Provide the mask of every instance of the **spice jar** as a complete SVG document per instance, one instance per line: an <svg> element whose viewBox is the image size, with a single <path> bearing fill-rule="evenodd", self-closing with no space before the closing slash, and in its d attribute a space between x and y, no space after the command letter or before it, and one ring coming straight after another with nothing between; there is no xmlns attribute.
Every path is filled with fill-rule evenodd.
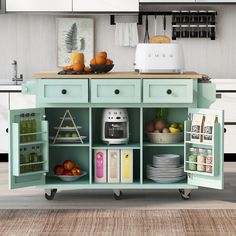
<svg viewBox="0 0 236 236"><path fill-rule="evenodd" d="M188 157L189 164L188 165L188 169L192 171L196 171L197 169L197 163L196 165L197 161L198 149L196 148L191 147L189 150L190 151L190 155Z"/></svg>
<svg viewBox="0 0 236 236"><path fill-rule="evenodd" d="M199 21L198 11L196 10L191 10L190 12L189 23L198 23Z"/></svg>
<svg viewBox="0 0 236 236"><path fill-rule="evenodd" d="M199 38L207 38L208 36L208 30L207 25L199 25Z"/></svg>
<svg viewBox="0 0 236 236"><path fill-rule="evenodd" d="M205 10L200 10L199 13L199 23L207 23L208 18L207 15L207 11Z"/></svg>
<svg viewBox="0 0 236 236"><path fill-rule="evenodd" d="M180 25L173 25L172 30L172 38L174 39L182 37L181 36L181 29Z"/></svg>
<svg viewBox="0 0 236 236"><path fill-rule="evenodd" d="M211 173L212 173L213 160L212 149L208 149L207 151L206 162L207 166L206 164L206 172Z"/></svg>
<svg viewBox="0 0 236 236"><path fill-rule="evenodd" d="M216 20L216 11L212 10L209 10L208 13L208 23L215 24Z"/></svg>
<svg viewBox="0 0 236 236"><path fill-rule="evenodd" d="M198 38L199 34L198 33L198 26L196 25L190 25L190 30L191 28L190 34L190 38Z"/></svg>
<svg viewBox="0 0 236 236"><path fill-rule="evenodd" d="M199 149L197 159L197 171L201 172L205 172L206 170L206 164L205 166L206 162L206 158L207 154L205 149Z"/></svg>
<svg viewBox="0 0 236 236"><path fill-rule="evenodd" d="M181 23L189 23L189 11L185 10L181 11Z"/></svg>
<svg viewBox="0 0 236 236"><path fill-rule="evenodd" d="M180 12L181 11L176 10L172 11L173 16L172 17L172 24L177 24L181 23L181 19Z"/></svg>
<svg viewBox="0 0 236 236"><path fill-rule="evenodd" d="M189 30L189 26L187 25L182 25L181 28L181 38L189 38L189 32L190 34Z"/></svg>
<svg viewBox="0 0 236 236"><path fill-rule="evenodd" d="M208 25L208 37L212 39L215 39L216 36L215 31L215 25Z"/></svg>

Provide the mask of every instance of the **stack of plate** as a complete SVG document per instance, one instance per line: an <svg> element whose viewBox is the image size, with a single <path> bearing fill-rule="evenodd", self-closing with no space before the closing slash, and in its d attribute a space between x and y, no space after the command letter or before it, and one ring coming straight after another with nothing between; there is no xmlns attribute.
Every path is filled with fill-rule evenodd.
<svg viewBox="0 0 236 236"><path fill-rule="evenodd" d="M152 165L147 165L147 178L160 183L172 183L180 181L186 178L186 173L184 173L184 167L180 162L180 156L175 154L161 154L159 155L154 155L153 157L153 161Z"/></svg>

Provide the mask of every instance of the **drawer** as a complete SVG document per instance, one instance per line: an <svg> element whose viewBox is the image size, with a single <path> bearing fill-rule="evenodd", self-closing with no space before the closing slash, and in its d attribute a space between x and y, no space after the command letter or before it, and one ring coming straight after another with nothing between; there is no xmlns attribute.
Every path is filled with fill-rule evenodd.
<svg viewBox="0 0 236 236"><path fill-rule="evenodd" d="M225 125L224 127L225 131L224 136L224 153L236 153L236 147L235 143L236 137L236 125Z"/></svg>
<svg viewBox="0 0 236 236"><path fill-rule="evenodd" d="M91 102L96 103L137 103L141 102L141 80L139 79L92 79L91 84Z"/></svg>
<svg viewBox="0 0 236 236"><path fill-rule="evenodd" d="M39 82L39 101L42 103L87 103L88 101L88 80L86 79L62 79L58 80L54 79L41 79Z"/></svg>
<svg viewBox="0 0 236 236"><path fill-rule="evenodd" d="M191 79L144 79L143 82L143 102L146 103L192 103L193 101L193 80Z"/></svg>

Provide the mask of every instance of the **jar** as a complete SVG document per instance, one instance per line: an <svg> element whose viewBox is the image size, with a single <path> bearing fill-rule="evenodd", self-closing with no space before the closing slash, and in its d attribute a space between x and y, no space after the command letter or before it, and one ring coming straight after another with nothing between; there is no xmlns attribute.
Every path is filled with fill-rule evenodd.
<svg viewBox="0 0 236 236"><path fill-rule="evenodd" d="M181 38L189 38L189 26L187 25L182 25L181 28Z"/></svg>
<svg viewBox="0 0 236 236"><path fill-rule="evenodd" d="M181 23L181 19L180 12L181 11L176 10L172 11L172 24L177 24Z"/></svg>
<svg viewBox="0 0 236 236"><path fill-rule="evenodd" d="M208 30L207 25L199 25L199 38L207 38L208 36Z"/></svg>
<svg viewBox="0 0 236 236"><path fill-rule="evenodd" d="M207 151L206 162L207 166L206 164L206 172L211 173L212 173L213 160L212 149L208 149Z"/></svg>
<svg viewBox="0 0 236 236"><path fill-rule="evenodd" d="M191 147L189 150L190 153L188 157L188 161L191 163L188 163L188 170L195 171L197 170L197 163L196 165L197 161L198 149L196 148Z"/></svg>
<svg viewBox="0 0 236 236"><path fill-rule="evenodd" d="M191 10L190 12L189 23L198 23L199 21L198 11L196 10Z"/></svg>
<svg viewBox="0 0 236 236"><path fill-rule="evenodd" d="M215 25L208 25L208 37L212 39L215 39L216 36L215 29L216 28Z"/></svg>
<svg viewBox="0 0 236 236"><path fill-rule="evenodd" d="M201 172L205 172L206 170L206 164L205 166L206 162L206 159L207 153L205 149L199 149L197 159L197 171Z"/></svg>
<svg viewBox="0 0 236 236"><path fill-rule="evenodd" d="M196 25L190 25L190 30L191 28L190 34L190 38L198 38L199 35L198 30L198 26Z"/></svg>
<svg viewBox="0 0 236 236"><path fill-rule="evenodd" d="M189 23L189 11L185 10L181 11L181 23Z"/></svg>
<svg viewBox="0 0 236 236"><path fill-rule="evenodd" d="M172 39L180 38L181 36L181 29L180 25L173 25L172 28Z"/></svg>
<svg viewBox="0 0 236 236"><path fill-rule="evenodd" d="M199 13L199 23L207 23L208 19L207 12L206 10L200 10Z"/></svg>
<svg viewBox="0 0 236 236"><path fill-rule="evenodd" d="M209 10L208 13L208 23L215 24L216 22L216 11L212 10Z"/></svg>

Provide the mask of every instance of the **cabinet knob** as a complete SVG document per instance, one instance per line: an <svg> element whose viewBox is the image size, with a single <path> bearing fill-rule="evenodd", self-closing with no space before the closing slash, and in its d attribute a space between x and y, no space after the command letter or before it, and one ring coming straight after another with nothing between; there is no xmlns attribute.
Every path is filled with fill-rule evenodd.
<svg viewBox="0 0 236 236"><path fill-rule="evenodd" d="M8 127L6 130L6 133L8 133Z"/></svg>
<svg viewBox="0 0 236 236"><path fill-rule="evenodd" d="M61 91L64 96L67 92L67 91L68 90L64 89Z"/></svg>
<svg viewBox="0 0 236 236"><path fill-rule="evenodd" d="M228 132L227 131L226 127L225 129L224 127L224 133Z"/></svg>
<svg viewBox="0 0 236 236"><path fill-rule="evenodd" d="M168 95L172 94L172 90L170 89L169 89L166 91Z"/></svg>
<svg viewBox="0 0 236 236"><path fill-rule="evenodd" d="M120 90L118 89L117 89L113 92L117 95L120 94Z"/></svg>

